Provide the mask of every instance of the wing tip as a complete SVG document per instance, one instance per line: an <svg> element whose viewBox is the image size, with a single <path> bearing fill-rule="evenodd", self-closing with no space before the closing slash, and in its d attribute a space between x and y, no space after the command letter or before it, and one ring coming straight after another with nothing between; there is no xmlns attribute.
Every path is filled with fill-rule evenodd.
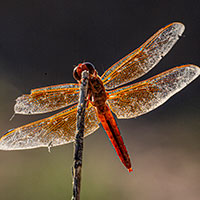
<svg viewBox="0 0 200 200"><path fill-rule="evenodd" d="M10 150L7 145L4 139L5 137L11 133L14 129L9 129L8 131L1 136L0 141L0 150Z"/></svg>
<svg viewBox="0 0 200 200"><path fill-rule="evenodd" d="M193 70L194 74L195 72L194 79L198 77L200 74L200 67L196 65L192 64L185 65L188 67L192 70Z"/></svg>
<svg viewBox="0 0 200 200"><path fill-rule="evenodd" d="M192 63L183 65L179 66L181 67L186 67L190 68L194 70L199 74L200 72L200 67L194 64L190 64Z"/></svg>
<svg viewBox="0 0 200 200"><path fill-rule="evenodd" d="M40 109L45 107L43 106L42 108L42 105L37 103L37 101L32 101L30 97L30 95L26 94L21 95L23 96L19 96L16 100L16 102L14 106L14 113L16 114L29 115L36 114L40 114L48 112L52 112L50 111L45 111L41 112Z"/></svg>
<svg viewBox="0 0 200 200"><path fill-rule="evenodd" d="M179 69L183 70L184 76L184 77L186 80L186 85L184 86L186 86L196 79L200 74L200 67L196 65L192 64L185 64L187 65L182 65L177 67ZM175 70L176 68L176 67L174 68Z"/></svg>
<svg viewBox="0 0 200 200"><path fill-rule="evenodd" d="M17 150L21 150L25 148L22 148L19 146L13 143L14 142L13 138L13 134L12 136L13 132L15 136L15 133L16 129L14 128L12 129L10 129L5 133L1 136L0 141L0 150L7 151Z"/></svg>
<svg viewBox="0 0 200 200"><path fill-rule="evenodd" d="M185 30L185 25L183 23L179 22L174 22L170 24L175 28L176 29L177 29L178 36L182 36L182 35Z"/></svg>
<svg viewBox="0 0 200 200"><path fill-rule="evenodd" d="M30 113L28 109L29 107L30 102L29 101L29 95L25 94L22 94L24 95L18 97L16 100L16 102L14 106L14 113L17 114L21 114L26 115Z"/></svg>

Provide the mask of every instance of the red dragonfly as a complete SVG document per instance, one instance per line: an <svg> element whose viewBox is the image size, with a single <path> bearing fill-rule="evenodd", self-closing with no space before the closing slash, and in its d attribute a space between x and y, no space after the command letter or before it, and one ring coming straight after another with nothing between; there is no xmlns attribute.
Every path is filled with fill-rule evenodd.
<svg viewBox="0 0 200 200"><path fill-rule="evenodd" d="M89 78L88 95L88 105L86 109L85 120L85 136L89 135L99 128L99 124L101 123L114 147L121 161L129 171L132 171L130 159L122 138L118 127L112 113L113 113L120 119L134 118L150 111L165 103L169 98L182 89L200 75L200 67L190 64L176 67L143 81L122 87L119 86L126 84L144 75L156 65L170 50L182 34L184 30L184 25L176 22L166 26L157 32L140 47L123 58L113 65L100 77L98 75L93 65L88 62L80 63L74 70L74 74L75 79L80 80L80 75L83 70L88 70L90 74ZM17 98L14 109L15 113L27 115L51 112L69 106L66 110L47 118L10 130L0 138L0 150L13 150L28 149L40 147L48 147L66 144L74 141L76 129L76 123L77 103L79 96L79 84L71 83L45 87L31 90L31 93L23 95Z"/></svg>

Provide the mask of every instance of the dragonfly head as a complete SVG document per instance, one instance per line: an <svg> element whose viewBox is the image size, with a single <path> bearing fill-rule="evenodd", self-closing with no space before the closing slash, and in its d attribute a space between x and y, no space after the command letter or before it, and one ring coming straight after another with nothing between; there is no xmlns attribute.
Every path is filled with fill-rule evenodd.
<svg viewBox="0 0 200 200"><path fill-rule="evenodd" d="M88 62L83 62L85 63L80 63L79 65L74 68L73 73L73 77L78 81L82 80L81 79L81 73L85 70L87 70L89 73L90 74L92 75L95 74L96 71L94 65L92 63Z"/></svg>

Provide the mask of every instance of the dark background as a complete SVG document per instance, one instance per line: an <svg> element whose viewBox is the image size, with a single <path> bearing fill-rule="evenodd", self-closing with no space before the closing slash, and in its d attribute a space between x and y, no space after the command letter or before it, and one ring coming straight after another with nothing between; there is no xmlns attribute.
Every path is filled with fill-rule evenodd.
<svg viewBox="0 0 200 200"><path fill-rule="evenodd" d="M95 65L100 75L110 66L131 51L138 47L160 28L174 21L182 22L186 27L184 35L165 58L150 72L139 80L143 80L177 65L192 63L200 66L200 13L200 1L178 1L146 0L140 1L132 0L112 0L102 1L87 0L83 1L77 0L0 0L0 119L1 135L9 129L50 115L30 116L16 116L11 122L9 119L13 113L14 100L23 93L29 93L30 89L50 85L70 82L74 82L72 72L74 66L83 61L90 61ZM129 174L121 164L114 152L102 128L85 140L83 167L82 194L82 199L149 200L198 200L200 195L200 187L199 183L200 177L200 161L199 157L200 149L199 141L200 119L200 83L198 78L186 88L156 110L136 119L124 120L117 120L128 149L135 169L135 173ZM49 199L71 199L71 172L73 144L54 148L50 154L43 148L33 150L6 152L0 151L0 199L5 200L18 199L22 200Z"/></svg>

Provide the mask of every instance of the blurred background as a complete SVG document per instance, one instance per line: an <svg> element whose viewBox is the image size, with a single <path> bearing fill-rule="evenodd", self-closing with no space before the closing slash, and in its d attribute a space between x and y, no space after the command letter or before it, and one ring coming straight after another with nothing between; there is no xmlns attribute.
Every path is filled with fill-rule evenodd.
<svg viewBox="0 0 200 200"><path fill-rule="evenodd" d="M1 0L0 7L0 135L4 134L7 130L50 115L24 116L16 115L12 121L8 121L13 114L13 108L16 98L24 93L29 93L30 89L61 83L73 82L72 71L75 65L84 61L90 61L95 65L100 75L110 66L131 51L138 47L163 26L175 21L183 22L186 27L184 35L165 58L152 70L139 80L143 80L178 65L189 63L200 65L200 39L199 35L200 29L200 1L196 0L185 1L133 0L103 0L99 1L89 0L61 0L57 1L51 0ZM120 128L131 157L132 163L135 169L134 173L129 174L119 160L102 128L85 139L82 179L81 199L110 200L130 200L134 199L141 200L198 200L200 195L200 161L199 157L200 149L200 92L200 79L197 79L186 88L172 98L165 104L153 111L136 119L118 120L118 124ZM41 199L56 200L71 199L72 187L71 171L72 163L73 145L70 144L53 148L50 153L44 148L30 150L6 152L0 151L0 199L5 200L30 200Z"/></svg>

